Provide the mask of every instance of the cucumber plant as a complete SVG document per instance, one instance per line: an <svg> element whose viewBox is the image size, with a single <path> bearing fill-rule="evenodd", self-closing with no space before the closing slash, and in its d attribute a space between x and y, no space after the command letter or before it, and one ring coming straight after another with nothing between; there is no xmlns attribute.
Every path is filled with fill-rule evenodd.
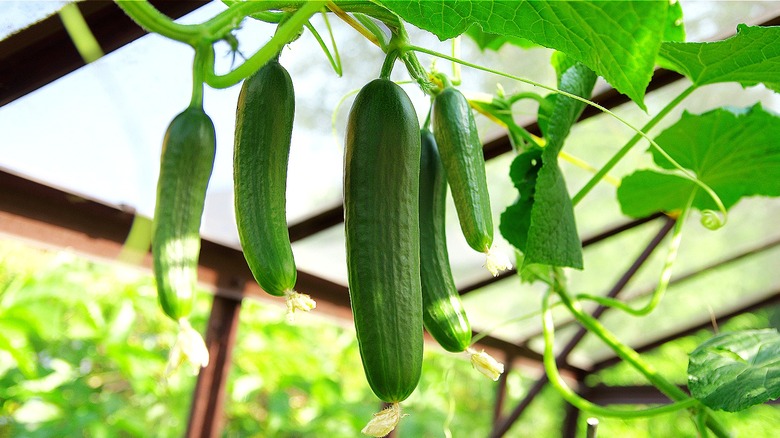
<svg viewBox="0 0 780 438"><path fill-rule="evenodd" d="M704 226L713 230L725 225L728 209L744 196L780 196L780 165L746 166L747 172L722 171L730 161L751 162L748 155L736 161L722 142L691 142L684 133L699 132L702 138L738 138L746 126L759 127L767 133L753 154L780 155L776 132L780 118L756 106L748 110L717 109L711 114L681 117L680 126L652 139L648 133L688 96L702 86L715 83L763 84L770 90L779 91L775 68L780 54L766 49L780 37L779 29L740 26L734 39L714 44L685 43L679 2L543 2L544 7L526 2L498 2L488 5L471 2L387 2L311 1L247 2L224 0L228 8L201 24L178 24L159 13L146 1L117 1L143 27L195 48L193 102L200 103L203 84L223 89L246 80L239 105L235 170L239 229L248 263L261 286L271 294L292 296L296 273L284 221L286 172L294 98L289 79L276 61L282 48L296 40L304 28L312 31L339 75L343 72L334 43L334 57L309 21L315 13L333 13L386 54L379 78L362 87L349 114L344 163L345 224L350 296L364 370L373 392L391 406L375 416L363 432L380 437L393 429L402 416L399 403L413 393L421 374L423 324L448 351L463 351L472 340L465 312L454 288L442 230L445 178L449 181L463 235L470 247L489 256L485 265L494 275L511 264L491 254L494 232L481 145L471 107L508 130L516 157L509 176L520 196L501 216L500 233L518 250L517 270L523 280L547 283L548 292L541 301L545 369L552 385L569 403L602 416L633 418L689 408L701 435L728 436L710 408L736 405L717 400L723 392L693 375L691 383L702 396L692 398L649 367L639 355L581 309L581 301L592 301L639 316L651 313L663 296L676 258L685 218L698 209ZM660 171L639 171L621 181L618 198L624 213L638 218L660 210L678 219L661 276L650 303L638 310L617 299L568 292L564 270L585 267L573 209L640 140L647 140ZM569 389L558 374L553 354L554 327L549 313L553 295L581 325L594 334L676 403L663 408L620 410L591 404ZM162 236L180 232L173 224L186 224L186 235L197 233L209 159L204 154L197 163L199 185L159 190L155 251L157 271L180 269L181 276L159 276L163 309L175 319L186 313L188 289L194 280L193 244L179 247L188 264L179 266L163 253ZM558 50L551 60L559 83L553 87L412 44L405 30L407 22L447 40L465 33L484 46L496 48L506 43L536 44ZM571 198L558 161L569 133L587 104L614 118L636 134ZM670 102L640 129L588 99L599 76L645 111L644 95L656 62L687 76L693 84ZM423 54L547 90L548 96L525 92L507 96L502 92L489 101L468 100L444 74L424 68L417 56ZM233 32L248 18L277 25L274 36L241 64L224 74L215 72L214 44L225 39L237 51L239 42ZM428 133L420 133L418 117L405 91L388 79L396 61L402 61L412 81L433 100L433 131L441 152L440 168ZM526 98L539 102L538 119L542 137L536 137L513 121L513 104ZM481 352L471 356L475 368L495 378L500 365ZM167 209L191 190L199 199L188 203L187 213ZM163 160L160 183L167 186L168 165ZM253 103L248 90L257 88L260 98ZM463 18L455 21L435 19L444 15ZM264 173L268 182L258 183L256 173ZM187 278L185 287L170 278ZM668 186L668 194L652 190ZM693 143L687 151L678 144ZM702 369L698 358L692 369Z"/></svg>

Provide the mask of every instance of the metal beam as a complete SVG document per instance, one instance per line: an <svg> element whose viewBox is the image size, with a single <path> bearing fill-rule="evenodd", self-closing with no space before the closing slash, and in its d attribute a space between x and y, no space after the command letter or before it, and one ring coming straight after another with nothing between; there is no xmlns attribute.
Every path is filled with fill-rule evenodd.
<svg viewBox="0 0 780 438"><path fill-rule="evenodd" d="M600 384L593 387L584 387L582 390L582 396L592 402L601 405L631 405L635 404L648 405L658 405L671 403L670 399L654 386L648 385L610 386ZM767 401L766 404L775 405L780 404L780 399ZM685 392L689 392L685 385L679 385L678 387Z"/></svg>
<svg viewBox="0 0 780 438"><path fill-rule="evenodd" d="M83 60L73 44L58 15L55 14L0 41L0 107L36 90L85 65ZM131 20L113 1L93 0L76 3L104 53L109 53L143 36L147 33ZM158 1L150 1L158 10L174 19L178 18L209 2L207 1Z"/></svg>
<svg viewBox="0 0 780 438"><path fill-rule="evenodd" d="M132 210L115 208L84 197L74 195L0 170L0 232L60 248L69 248L94 257L115 261L119 255L134 218ZM266 294L255 281L240 250L202 239L199 261L198 280L217 296L236 301L249 297L280 301ZM352 319L348 288L344 285L333 282L299 269L296 287L299 292L310 294L317 300L318 310L347 320ZM478 342L479 346L512 354L538 363L542 357L537 352L488 335ZM140 265L151 270L151 258L147 253ZM583 372L573 367L563 367L572 371Z"/></svg>
<svg viewBox="0 0 780 438"><path fill-rule="evenodd" d="M669 283L669 292L674 291L671 287L699 277L715 270L755 255L775 248L780 245L780 238L776 238L767 242L734 254L728 257L698 268L696 270L672 277ZM627 302L652 295L656 288L650 288L626 298ZM576 319L571 318L555 324L558 329L566 327L576 323ZM689 328L682 331L664 338L666 342L689 333ZM534 338L542 335L541 331L528 335L528 339ZM607 308L605 312L609 312L615 309ZM617 360L614 356L610 359ZM720 318L727 318L726 315Z"/></svg>
<svg viewBox="0 0 780 438"><path fill-rule="evenodd" d="M232 352L235 342L238 327L241 302L220 296L216 294L213 299L210 315L207 326L205 340L210 358L208 366L202 369L198 375L196 387L194 391L186 435L187 438L216 438L222 434L223 410L226 384L231 365ZM231 283L230 288L241 287Z"/></svg>
<svg viewBox="0 0 780 438"><path fill-rule="evenodd" d="M611 237L644 224L665 216L663 213L657 213L642 219L634 220L614 227L601 232L591 237L583 239L581 244L583 248L598 243ZM463 295L495 283L505 279L514 277L517 273L516 267L502 272L495 277L488 278L463 287L459 289L459 293Z"/></svg>
<svg viewBox="0 0 780 438"><path fill-rule="evenodd" d="M649 342L634 348L639 353L643 353L654 349L669 342L705 329L712 329L713 320L708 318L695 324L691 325L672 334ZM780 290L768 293L766 298L754 302L728 312L719 316L714 317L715 321L725 322L737 316L771 306L780 305ZM595 373L621 362L620 358L614 356L595 363L587 374Z"/></svg>

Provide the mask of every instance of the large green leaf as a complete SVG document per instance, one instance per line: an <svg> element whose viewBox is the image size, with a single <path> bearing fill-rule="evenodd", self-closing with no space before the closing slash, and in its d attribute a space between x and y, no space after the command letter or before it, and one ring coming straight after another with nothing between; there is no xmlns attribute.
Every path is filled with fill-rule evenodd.
<svg viewBox="0 0 780 438"><path fill-rule="evenodd" d="M380 0L382 4L410 23L433 33L443 40L462 34L475 24L481 27L484 32L512 37L524 38L540 45L562 51L591 69L644 108L643 100L646 88L652 75L656 56L664 37L680 38L680 31L667 31L669 10L673 8L675 19L679 17L679 11L667 1L601 1L597 2L553 1L444 1L419 0L414 1Z"/></svg>
<svg viewBox="0 0 780 438"><path fill-rule="evenodd" d="M534 264L583 268L581 243L577 231L572 206L561 170L558 165L558 155L571 128L583 110L584 103L560 95L556 97L544 131L546 145L541 151L533 150L523 153L516 158L510 170L510 175L519 192L519 199L502 214L500 228L503 236L523 253L523 267ZM597 76L584 65L578 63L568 68L559 78L559 88L582 97L590 96Z"/></svg>
<svg viewBox="0 0 780 438"><path fill-rule="evenodd" d="M693 172L716 192L727 209L744 196L780 196L780 117L765 110L758 104L747 109L721 108L699 115L685 112L677 123L660 134L655 140L673 158L681 165ZM634 217L643 217L659 211L668 211L683 208L694 190L698 190L692 206L701 210L716 208L713 200L689 180L676 175L647 170L640 170L624 178L618 190L618 199L624 214ZM665 169L674 169L670 162L653 149L653 156L656 164Z"/></svg>
<svg viewBox="0 0 780 438"><path fill-rule="evenodd" d="M696 86L725 82L737 82L749 87L761 83L776 92L780 92L780 43L780 27L752 27L740 24L736 35L723 41L708 43L696 43L664 42L659 53L659 64L666 68L676 71L690 78Z"/></svg>
<svg viewBox="0 0 780 438"><path fill-rule="evenodd" d="M516 156L510 167L510 177L519 193L517 200L502 213L499 228L502 235L508 242L524 253L527 249L528 234L531 224L531 213L534 202L537 178L542 165L541 157L542 149L533 149Z"/></svg>
<svg viewBox="0 0 780 438"><path fill-rule="evenodd" d="M772 329L724 333L714 337L696 348L690 355L688 370L688 386L692 395L710 408L734 412L780 397L780 333Z"/></svg>
<svg viewBox="0 0 780 438"><path fill-rule="evenodd" d="M534 47L537 45L524 38L516 37L484 32L478 25L473 25L464 33L473 40L482 51L489 50L497 51L502 48L505 44L510 44L525 49Z"/></svg>

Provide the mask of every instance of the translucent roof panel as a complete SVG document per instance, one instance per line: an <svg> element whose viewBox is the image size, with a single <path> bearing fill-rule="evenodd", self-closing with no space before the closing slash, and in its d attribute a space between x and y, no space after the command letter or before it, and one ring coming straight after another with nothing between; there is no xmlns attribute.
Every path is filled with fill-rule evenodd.
<svg viewBox="0 0 780 438"><path fill-rule="evenodd" d="M5 38L10 35L30 26L56 13L61 9L63 5L73 2L75 0L49 0L45 1L25 0L3 0L0 4L0 40Z"/></svg>

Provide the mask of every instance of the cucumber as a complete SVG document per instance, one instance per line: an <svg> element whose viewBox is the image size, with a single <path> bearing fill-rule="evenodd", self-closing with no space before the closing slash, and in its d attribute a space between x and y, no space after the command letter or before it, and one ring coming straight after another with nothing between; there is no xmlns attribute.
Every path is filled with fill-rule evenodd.
<svg viewBox="0 0 780 438"><path fill-rule="evenodd" d="M448 256L445 229L445 218L447 183L433 134L424 128L421 132L421 160L419 201L420 205L420 225L421 281L423 300L423 318L425 328L444 349L451 352L463 352L470 346L472 333L465 310L453 280Z"/></svg>
<svg viewBox="0 0 780 438"><path fill-rule="evenodd" d="M297 280L297 272L290 241L286 218L286 192L287 172L295 106L293 85L289 74L279 62L272 60L243 82L237 105L234 151L234 195L236 220L241 245L248 265L261 288L271 295L282 296L293 289Z"/></svg>
<svg viewBox="0 0 780 438"><path fill-rule="evenodd" d="M399 86L386 79L376 79L368 84L359 92L350 111L346 134L344 198L347 259L350 297L363 367L370 387L379 398L388 403L397 403L407 398L417 386L421 374L423 343L423 328L420 263L419 210L420 136L417 115L409 98Z"/></svg>
<svg viewBox="0 0 780 438"><path fill-rule="evenodd" d="M433 110L434 136L436 140L452 194L462 231L470 247L477 251L487 253L492 245L493 239L493 224L486 178L484 157L474 118L467 100L460 91L452 87L446 87L434 99Z"/></svg>
<svg viewBox="0 0 780 438"><path fill-rule="evenodd" d="M201 107L189 107L172 120L165 135L163 144L155 210L152 228L152 249L154 270L160 303L164 312L175 321L184 318L191 312L197 278L198 259L200 248L200 227L207 187L212 172L216 148L216 137L213 123Z"/></svg>

